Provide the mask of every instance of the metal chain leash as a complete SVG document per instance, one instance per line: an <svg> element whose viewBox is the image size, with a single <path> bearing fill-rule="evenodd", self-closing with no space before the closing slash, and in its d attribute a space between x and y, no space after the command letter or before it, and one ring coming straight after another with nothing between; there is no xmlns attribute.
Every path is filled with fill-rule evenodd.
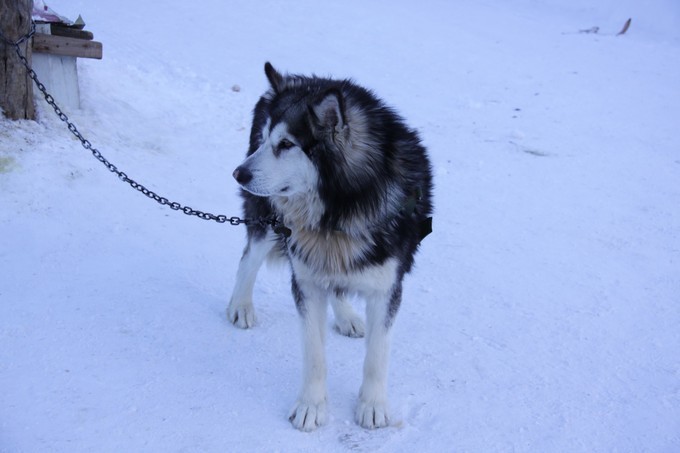
<svg viewBox="0 0 680 453"><path fill-rule="evenodd" d="M47 91L45 86L39 80L36 73L31 67L26 57L21 53L20 45L35 34L35 23L32 23L31 31L15 41L9 40L0 32L0 38L7 44L14 47L16 53L22 64L26 69L29 76L34 82L43 95L46 101L54 110L59 119L67 125L68 129L80 142L83 147L87 150L111 172L117 175L120 180L126 183L149 198L176 211L180 211L187 215L194 216L204 220L211 220L221 224L226 223L236 226L241 224L250 225L256 224L264 227L270 225L275 232L286 236L290 236L290 230L283 225L276 217L256 218L244 219L236 216L216 215L171 201L132 179L103 156L101 152L92 145L90 141L85 138L57 105L53 97Z"/></svg>

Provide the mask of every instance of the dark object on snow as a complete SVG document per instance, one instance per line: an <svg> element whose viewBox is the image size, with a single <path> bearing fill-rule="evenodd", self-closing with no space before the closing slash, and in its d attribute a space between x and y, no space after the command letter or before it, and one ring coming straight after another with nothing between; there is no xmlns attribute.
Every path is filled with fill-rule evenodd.
<svg viewBox="0 0 680 453"><path fill-rule="evenodd" d="M622 29L621 30L617 35L618 36L625 34L628 30L631 24L632 18L629 18L625 23Z"/></svg>

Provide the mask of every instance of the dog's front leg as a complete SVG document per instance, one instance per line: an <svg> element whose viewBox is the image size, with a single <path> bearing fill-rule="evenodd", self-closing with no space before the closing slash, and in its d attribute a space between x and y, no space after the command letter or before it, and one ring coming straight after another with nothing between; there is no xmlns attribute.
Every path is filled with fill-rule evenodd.
<svg viewBox="0 0 680 453"><path fill-rule="evenodd" d="M366 314L367 312L366 353L363 374L363 380L359 395L359 400L355 414L356 422L365 428L371 429L389 426L389 408L387 396L387 376L390 350L391 328L392 322L401 301L401 283L397 282L393 288L386 294L379 293L367 298Z"/></svg>
<svg viewBox="0 0 680 453"><path fill-rule="evenodd" d="M327 303L327 296L323 290L308 282L298 282L293 275L292 284L292 290L297 308L302 322L303 346L303 385L298 399L290 414L289 419L295 427L303 431L311 431L326 423L327 415L326 369L325 352L325 338Z"/></svg>
<svg viewBox="0 0 680 453"><path fill-rule="evenodd" d="M266 257L274 247L276 239L272 231L263 238L254 238L250 237L239 264L235 285L227 311L227 317L231 323L241 328L247 329L255 325L256 319L252 299L256 276Z"/></svg>

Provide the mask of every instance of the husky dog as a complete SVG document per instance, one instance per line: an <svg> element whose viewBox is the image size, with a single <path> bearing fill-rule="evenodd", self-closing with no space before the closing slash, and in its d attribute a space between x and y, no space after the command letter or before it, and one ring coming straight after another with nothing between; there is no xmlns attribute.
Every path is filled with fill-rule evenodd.
<svg viewBox="0 0 680 453"><path fill-rule="evenodd" d="M337 329L347 336L364 336L364 324L346 299L347 295L357 294L366 300L366 353L358 404L355 413L357 423L368 429L388 426L387 376L391 326L401 303L403 276L411 270L415 253L422 238L431 231L431 166L417 133L371 92L350 81L282 74L266 62L264 70L271 87L255 105L247 159L232 173L242 190L246 218L275 219L286 228L276 230L264 224L252 223L248 226L248 242L240 262L235 287L227 312L230 321L243 329L253 326L255 319L252 298L253 287L258 270L266 258L285 257L292 268L292 294L301 319L304 349L303 382L301 391L289 419L296 428L308 432L325 423L327 416L326 366L324 347L328 300L334 309Z"/></svg>

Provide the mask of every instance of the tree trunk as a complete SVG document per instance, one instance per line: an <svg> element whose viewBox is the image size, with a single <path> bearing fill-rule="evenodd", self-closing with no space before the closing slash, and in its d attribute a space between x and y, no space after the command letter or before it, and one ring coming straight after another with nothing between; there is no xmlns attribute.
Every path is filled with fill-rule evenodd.
<svg viewBox="0 0 680 453"><path fill-rule="evenodd" d="M0 38L0 109L5 116L11 119L35 119L35 110L33 102L33 87L32 82L25 68L17 56L13 45L8 44ZM33 4L33 0L0 0L0 32L9 40L16 41L29 32L31 28L31 19ZM31 58L31 40L26 40L20 45L21 53L26 56L30 64Z"/></svg>

